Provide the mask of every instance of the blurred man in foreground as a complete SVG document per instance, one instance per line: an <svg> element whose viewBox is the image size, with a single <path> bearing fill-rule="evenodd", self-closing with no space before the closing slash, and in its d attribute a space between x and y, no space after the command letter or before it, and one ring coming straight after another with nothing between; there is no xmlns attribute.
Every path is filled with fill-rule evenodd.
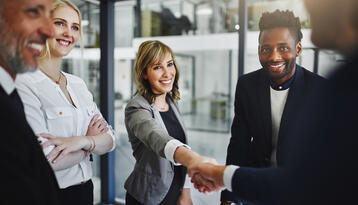
<svg viewBox="0 0 358 205"><path fill-rule="evenodd" d="M53 172L44 155L35 135L28 124L26 120L22 103L15 88L14 81L18 73L20 73L33 70L37 68L37 59L48 37L52 37L54 32L50 20L50 12L52 8L52 0L0 0L0 100L0 127L1 132L0 155L1 168L0 170L2 189L0 196L0 204L32 204L41 205L58 204L58 185Z"/></svg>

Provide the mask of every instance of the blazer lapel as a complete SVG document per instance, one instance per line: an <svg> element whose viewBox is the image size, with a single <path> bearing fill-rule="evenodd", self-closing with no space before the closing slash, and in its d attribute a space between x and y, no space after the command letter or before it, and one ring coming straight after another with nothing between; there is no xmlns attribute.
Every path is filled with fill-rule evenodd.
<svg viewBox="0 0 358 205"><path fill-rule="evenodd" d="M265 144L267 145L265 149L266 153L268 152L271 153L272 137L272 130L271 113L270 92L270 86L269 79L264 69L261 69L258 80L257 85L257 93L259 101L258 103L259 103L260 114L259 118L261 118L262 127L264 128L263 135L264 133L263 140L265 140Z"/></svg>
<svg viewBox="0 0 358 205"><path fill-rule="evenodd" d="M289 128L289 123L294 121L292 118L294 117L294 113L299 107L302 102L302 100L304 96L304 79L303 70L300 66L296 65L296 75L294 81L293 81L289 91L285 105L285 106L281 119L280 128L278 136L277 157L277 161L279 165L282 161L282 157L280 153L281 150L282 152L282 146L284 146L285 139L287 132Z"/></svg>

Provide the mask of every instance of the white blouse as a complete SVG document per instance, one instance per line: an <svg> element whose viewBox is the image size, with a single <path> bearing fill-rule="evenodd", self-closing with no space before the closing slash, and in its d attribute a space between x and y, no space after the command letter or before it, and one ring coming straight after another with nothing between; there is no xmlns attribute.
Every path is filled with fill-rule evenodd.
<svg viewBox="0 0 358 205"><path fill-rule="evenodd" d="M93 96L89 91L83 80L78 77L67 73L63 73L67 79L67 89L75 106L72 105L67 99L59 86L48 77L39 69L37 71L18 75L15 82L16 87L24 105L26 117L35 134L48 133L56 137L85 136L90 121L95 114L101 114L93 100ZM92 177L92 170L91 163L88 156L78 164L66 169L55 172L60 188L65 188L69 186L75 185L88 180ZM113 140L113 146L111 152L115 147L116 136L111 126L107 133L111 135Z"/></svg>

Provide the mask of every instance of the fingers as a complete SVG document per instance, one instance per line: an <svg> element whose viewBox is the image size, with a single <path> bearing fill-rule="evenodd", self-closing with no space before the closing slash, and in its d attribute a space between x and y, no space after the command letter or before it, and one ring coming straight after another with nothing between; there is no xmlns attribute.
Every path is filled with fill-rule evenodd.
<svg viewBox="0 0 358 205"><path fill-rule="evenodd" d="M46 158L50 160L54 159L59 153L60 152L65 148L61 145L56 147L50 152L50 153L46 155Z"/></svg>
<svg viewBox="0 0 358 205"><path fill-rule="evenodd" d="M55 162L60 160L69 153L69 149L65 149L61 151L52 161L52 163L57 163Z"/></svg>
<svg viewBox="0 0 358 205"><path fill-rule="evenodd" d="M218 190L214 182L206 178L199 174L195 174L197 175L194 175L191 181L196 185L198 190L201 192L207 193Z"/></svg>
<svg viewBox="0 0 358 205"><path fill-rule="evenodd" d="M100 115L98 114L97 114L93 116L89 124L89 126L94 126L92 125L96 122Z"/></svg>
<svg viewBox="0 0 358 205"><path fill-rule="evenodd" d="M38 136L48 139L52 139L56 137L48 133L41 133L39 134L38 135Z"/></svg>

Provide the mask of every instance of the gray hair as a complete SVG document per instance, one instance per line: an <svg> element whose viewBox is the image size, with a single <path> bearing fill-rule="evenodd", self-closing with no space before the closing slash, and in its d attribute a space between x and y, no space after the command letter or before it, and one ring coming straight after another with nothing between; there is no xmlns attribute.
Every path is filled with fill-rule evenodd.
<svg viewBox="0 0 358 205"><path fill-rule="evenodd" d="M17 39L17 35L13 33L11 28L7 25L3 18L3 16L4 0L0 0L0 33L0 39L2 39L0 42L0 58L2 58L5 65L8 69L11 69L12 74L24 73L22 72L33 71L37 69L33 67L26 64L23 59L22 55L17 49L18 43L21 43L17 40L16 45L10 45L8 39L10 36Z"/></svg>

